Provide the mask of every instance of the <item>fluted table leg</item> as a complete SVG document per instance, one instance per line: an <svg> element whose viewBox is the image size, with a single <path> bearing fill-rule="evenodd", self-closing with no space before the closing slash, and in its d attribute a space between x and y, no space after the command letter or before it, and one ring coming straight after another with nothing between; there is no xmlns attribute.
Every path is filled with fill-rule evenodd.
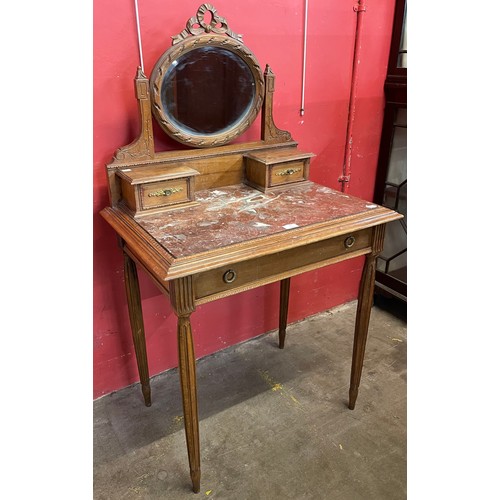
<svg viewBox="0 0 500 500"><path fill-rule="evenodd" d="M376 265L376 259L383 247L385 224L374 228L372 248L372 252L366 256L365 262L358 295L358 299L355 328L353 349L348 408L354 410L358 393L361 377L369 324L373 299Z"/></svg>
<svg viewBox="0 0 500 500"><path fill-rule="evenodd" d="M183 406L185 430L190 472L194 492L198 493L200 489L201 472L200 461L199 427L197 401L196 374L196 362L190 317L195 308L191 276L173 281L170 286L170 295L172 304L178 318L178 325L177 329L178 339L179 371Z"/></svg>

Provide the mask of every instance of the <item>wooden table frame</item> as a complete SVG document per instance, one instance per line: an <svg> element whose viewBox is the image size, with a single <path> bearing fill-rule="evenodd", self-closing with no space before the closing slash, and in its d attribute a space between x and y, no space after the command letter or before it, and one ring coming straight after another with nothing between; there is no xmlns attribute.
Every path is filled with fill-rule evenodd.
<svg viewBox="0 0 500 500"><path fill-rule="evenodd" d="M290 281L294 275L351 258L366 255L359 291L355 326L348 408L353 410L356 402L361 376L373 295L376 259L382 249L386 223L400 217L397 213L379 206L374 210L337 220L318 228L308 228L299 244L288 250L297 261L288 259L288 263L282 264L285 247L283 238L267 237L241 245L237 251L231 251L231 246L219 251L215 265L213 255L201 254L188 259L192 265L182 264L177 269L178 276L168 280L168 273L175 269L175 259L167 252L125 212L115 208L107 208L101 214L119 234L124 256L125 280L130 320L143 395L146 406L151 406L151 394L140 293L136 265L140 265L168 297L177 317L178 356L185 428L190 471L194 492L200 492L200 454L196 380L196 363L190 318L196 305L280 280L279 347L284 349L286 334ZM197 289L207 275L212 280L210 273L238 265L243 266L252 261L247 255L251 247L255 253L258 246L263 263L270 262L270 268L277 271L258 277L238 286L228 286L226 291L216 291L209 296L197 297ZM359 246L346 247L346 240L351 237L357 239ZM273 251L263 251L270 238ZM313 255L314 262L308 261L308 254Z"/></svg>

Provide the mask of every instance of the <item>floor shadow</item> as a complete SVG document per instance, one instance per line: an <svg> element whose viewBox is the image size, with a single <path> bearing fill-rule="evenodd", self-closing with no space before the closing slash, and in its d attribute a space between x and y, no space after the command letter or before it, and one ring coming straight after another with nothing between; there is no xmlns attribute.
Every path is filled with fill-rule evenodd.
<svg viewBox="0 0 500 500"><path fill-rule="evenodd" d="M201 421L269 390L273 383L288 384L297 376L303 376L315 370L318 358L324 355L319 346L312 343L306 345L290 342L283 351L277 347L277 332L271 332L261 336L206 357L197 361L197 384L199 417ZM175 368L151 378L152 407L145 407L140 386L136 384L94 401L94 466L98 466L122 455L131 452L176 432L184 432L184 423L178 369Z"/></svg>
<svg viewBox="0 0 500 500"><path fill-rule="evenodd" d="M407 320L407 304L405 301L392 297L386 296L381 294L375 293L374 298L374 305L398 318L399 319L406 322Z"/></svg>

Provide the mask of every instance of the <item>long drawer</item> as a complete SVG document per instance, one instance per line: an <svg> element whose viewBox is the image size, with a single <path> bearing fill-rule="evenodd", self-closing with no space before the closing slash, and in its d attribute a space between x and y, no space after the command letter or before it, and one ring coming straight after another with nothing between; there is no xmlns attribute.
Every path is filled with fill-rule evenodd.
<svg viewBox="0 0 500 500"><path fill-rule="evenodd" d="M301 268L313 268L328 264L331 259L346 257L353 253L368 253L371 247L372 227L355 232L338 236L299 247L286 250L249 260L228 265L193 275L193 282L195 293L195 299L204 302L209 300L212 295L224 295L232 290L252 288L252 284L259 286L260 282L271 282L273 276L280 280L280 275L288 274L292 275L294 270L301 272Z"/></svg>

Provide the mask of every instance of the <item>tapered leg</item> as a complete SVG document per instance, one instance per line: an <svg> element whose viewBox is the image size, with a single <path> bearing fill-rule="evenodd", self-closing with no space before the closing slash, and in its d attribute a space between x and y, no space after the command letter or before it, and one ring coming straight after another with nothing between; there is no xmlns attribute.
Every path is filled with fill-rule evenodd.
<svg viewBox="0 0 500 500"><path fill-rule="evenodd" d="M147 357L144 328L140 292L136 266L134 261L124 251L124 257L125 283L129 314L137 363L144 400L146 406L151 406L151 393Z"/></svg>
<svg viewBox="0 0 500 500"><path fill-rule="evenodd" d="M290 283L290 278L287 278L280 281L280 304L279 327L279 348L283 349L285 344L287 321L289 299Z"/></svg>
<svg viewBox="0 0 500 500"><path fill-rule="evenodd" d="M170 299L178 318L178 343L179 369L183 406L185 430L191 478L194 492L198 493L200 489L201 472L200 461L199 427L197 403L196 374L196 364L190 319L190 315L194 310L194 296L191 276L173 281L170 286Z"/></svg>
<svg viewBox="0 0 500 500"><path fill-rule="evenodd" d="M359 290L354 337L353 351L348 408L354 410L361 378L369 323L372 305L375 280L376 260L383 248L385 229L385 224L374 226L372 236L372 252L367 255L364 266Z"/></svg>
<svg viewBox="0 0 500 500"><path fill-rule="evenodd" d="M354 409L358 393L362 370L370 316L373 298L375 275L376 254L371 254L366 257L359 291L355 327L353 352L348 407L352 410Z"/></svg>
<svg viewBox="0 0 500 500"><path fill-rule="evenodd" d="M190 471L193 487L193 491L197 494L200 490L200 461L199 428L197 402L196 375L195 359L191 327L189 316L178 318L178 338L179 368L183 405L186 439L187 443Z"/></svg>

